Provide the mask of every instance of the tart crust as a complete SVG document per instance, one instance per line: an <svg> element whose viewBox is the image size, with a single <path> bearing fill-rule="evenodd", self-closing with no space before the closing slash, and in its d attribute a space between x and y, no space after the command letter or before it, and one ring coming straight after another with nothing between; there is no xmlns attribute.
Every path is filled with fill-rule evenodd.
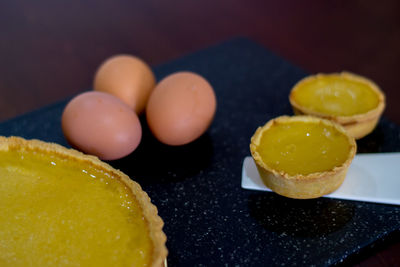
<svg viewBox="0 0 400 267"><path fill-rule="evenodd" d="M166 241L166 236L162 230L164 223L162 219L158 215L158 211L156 206L152 204L150 199L146 192L143 191L139 184L133 181L126 175L120 171L115 169L108 164L99 160L96 156L87 155L73 149L68 149L60 145L53 143L44 142L36 139L28 140L18 137L8 137L0 136L0 151L10 151L15 150L36 152L56 155L62 158L81 163L85 165L90 165L101 171L104 171L109 173L120 179L131 191L140 206L148 227L150 239L152 243L152 252L151 263L149 266L159 267L165 265L165 260L167 256L168 252L165 245Z"/></svg>
<svg viewBox="0 0 400 267"><path fill-rule="evenodd" d="M335 191L341 185L345 178L348 169L356 153L356 142L341 126L328 120L310 116L281 116L267 122L264 126L258 128L251 139L250 150L253 158L255 162L261 178L264 184L273 191L279 194L290 198L303 199L317 198ZM284 171L279 171L272 168L263 161L261 156L256 149L260 144L263 133L272 127L276 123L288 122L295 121L323 123L323 124L334 127L338 131L346 136L350 147L348 157L340 166L335 166L332 170L320 172L315 172L305 175L301 174L291 175Z"/></svg>
<svg viewBox="0 0 400 267"><path fill-rule="evenodd" d="M384 93L379 87L379 86L369 79L349 72L344 71L340 73L324 74L323 73L309 76L304 78L297 83L295 85L292 89L289 96L289 100L296 115L311 115L331 120L340 124L356 139L359 139L367 135L373 131L377 124L386 106ZM378 105L374 108L365 113L348 116L341 116L331 115L314 111L297 103L294 96L296 91L300 88L302 84L325 77L327 76L336 76L359 82L366 84L369 88L377 94L378 100Z"/></svg>

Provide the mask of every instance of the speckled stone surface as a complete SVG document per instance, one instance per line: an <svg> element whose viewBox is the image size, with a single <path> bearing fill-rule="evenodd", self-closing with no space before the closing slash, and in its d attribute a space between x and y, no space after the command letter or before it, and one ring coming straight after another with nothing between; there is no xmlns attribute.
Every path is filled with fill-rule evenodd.
<svg viewBox="0 0 400 267"><path fill-rule="evenodd" d="M119 168L141 184L158 207L161 216L165 222L165 231L168 237L167 245L169 250L168 266L234 266L311 265L320 266L340 263L350 255L361 251L375 242L400 230L400 206L336 200L324 198L309 200L292 200L267 192L248 191L240 188L242 160L249 155L249 140L256 128L275 116L292 113L288 100L288 94L292 85L308 73L302 70L247 39L235 39L154 68L158 80L175 71L184 70L194 71L206 77L214 87L219 102L215 119L207 133L193 143L180 147L168 147L157 142L150 134L142 117L144 133L142 142L137 150L129 156L121 160L110 162L114 167ZM67 146L60 127L60 117L67 100L0 124L0 135L16 135L56 142ZM400 151L400 127L383 118L374 132L358 142L359 152L381 152Z"/></svg>

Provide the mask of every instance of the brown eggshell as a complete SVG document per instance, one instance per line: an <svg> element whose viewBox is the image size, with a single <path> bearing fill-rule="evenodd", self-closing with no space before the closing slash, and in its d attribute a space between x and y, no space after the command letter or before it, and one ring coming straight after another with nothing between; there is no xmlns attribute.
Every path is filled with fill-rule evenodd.
<svg viewBox="0 0 400 267"><path fill-rule="evenodd" d="M116 55L106 60L98 69L95 75L94 82L94 90L109 93L117 97L130 106L138 114L144 110L150 95L155 86L155 77L150 67L142 60L136 57L128 55Z"/></svg>
<svg viewBox="0 0 400 267"><path fill-rule="evenodd" d="M191 142L201 136L208 128L214 116L216 109L216 99L214 91L208 81L201 76L197 74L189 72L178 72L168 76L159 82L151 95L146 108L146 116L149 127L156 138L163 143L170 145L183 145Z"/></svg>
<svg viewBox="0 0 400 267"><path fill-rule="evenodd" d="M117 98L107 93L93 91L80 94L71 100L64 109L62 116L62 130L68 142L74 147L86 153L95 155L104 160L114 160L126 156L136 149L140 142L142 134L142 129L137 115L130 107Z"/></svg>

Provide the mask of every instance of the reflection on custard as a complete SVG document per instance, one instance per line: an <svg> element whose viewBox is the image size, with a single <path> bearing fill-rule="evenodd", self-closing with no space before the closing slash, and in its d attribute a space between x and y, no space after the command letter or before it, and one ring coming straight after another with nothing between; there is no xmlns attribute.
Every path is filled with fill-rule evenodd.
<svg viewBox="0 0 400 267"><path fill-rule="evenodd" d="M256 150L260 155L264 163L271 168L280 171L293 175L300 174L305 175L316 172L320 172L332 170L336 166L340 166L347 160L350 149L350 145L345 135L337 130L332 126L319 123L302 122L299 121L295 122L277 122L269 129L263 133L260 143Z"/></svg>
<svg viewBox="0 0 400 267"><path fill-rule="evenodd" d="M145 265L150 261L151 244L147 231L147 227L139 207L129 189L121 182L108 173L89 167L81 168L82 164L57 157L44 155L33 152L0 152L0 266L58 266L62 265L75 266L138 266Z"/></svg>

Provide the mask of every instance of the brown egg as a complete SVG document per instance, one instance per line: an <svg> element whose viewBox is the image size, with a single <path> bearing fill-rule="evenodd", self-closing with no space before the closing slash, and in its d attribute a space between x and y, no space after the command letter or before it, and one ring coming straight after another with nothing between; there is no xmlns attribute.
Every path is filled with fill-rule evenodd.
<svg viewBox="0 0 400 267"><path fill-rule="evenodd" d="M216 99L215 94L210 84L204 78L197 74L189 72L177 72L166 77L158 84L151 95L146 108L146 116L149 127L156 138L163 143L170 145L181 145L189 143L201 136L208 128L214 116L216 109Z"/></svg>
<svg viewBox="0 0 400 267"><path fill-rule="evenodd" d="M155 86L155 77L150 67L142 60L136 57L128 55L117 55L108 59L100 66L95 75L94 82L94 90L109 93L117 97L130 106L138 114L144 110L151 92Z"/></svg>
<svg viewBox="0 0 400 267"><path fill-rule="evenodd" d="M126 156L136 149L140 142L142 134L142 129L137 115L131 108L116 97L106 93L93 91L80 94L71 100L64 109L62 116L62 130L68 142L74 147L86 153L95 155L104 160L114 160Z"/></svg>

